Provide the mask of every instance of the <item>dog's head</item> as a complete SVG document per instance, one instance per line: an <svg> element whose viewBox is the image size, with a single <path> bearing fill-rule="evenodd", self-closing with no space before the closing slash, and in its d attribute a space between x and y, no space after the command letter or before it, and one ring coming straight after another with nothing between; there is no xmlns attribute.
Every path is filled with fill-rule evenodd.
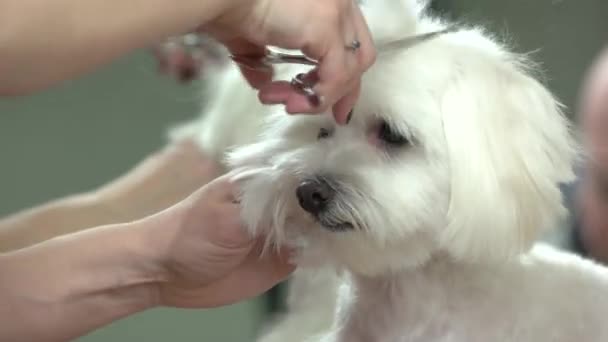
<svg viewBox="0 0 608 342"><path fill-rule="evenodd" d="M463 29L397 53L379 56L376 63L364 76L362 94L348 126L336 126L330 116L289 116L278 110L271 118L268 128L258 142L234 151L229 159L241 186L244 219L255 232L265 232L274 243L302 242L302 257L314 256L366 275L419 265L438 253L466 262L500 262L527 250L543 228L551 227L564 211L558 186L572 177L571 168L575 152L567 121L560 111L560 106L545 88L527 72L527 61L511 53L476 29ZM417 17L417 24L403 26L403 36L440 25Z"/></svg>

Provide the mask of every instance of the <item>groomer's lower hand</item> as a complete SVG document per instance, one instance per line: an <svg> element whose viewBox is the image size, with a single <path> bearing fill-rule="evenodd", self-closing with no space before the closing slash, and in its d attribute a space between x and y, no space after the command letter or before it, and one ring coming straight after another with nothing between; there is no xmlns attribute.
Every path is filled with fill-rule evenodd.
<svg viewBox="0 0 608 342"><path fill-rule="evenodd" d="M159 214L144 220L143 224L147 241L148 250L153 252L154 258L162 270L158 276L158 305L164 306L194 308L206 308L231 304L259 295L284 279L296 268L288 262L288 251L283 249L280 254L269 252L261 257L261 243L247 232L240 218L240 206L234 202L234 189L227 176L221 176L173 207ZM147 219L151 224L144 224Z"/></svg>
<svg viewBox="0 0 608 342"><path fill-rule="evenodd" d="M287 277L295 268L288 261L286 249L281 254L268 252L261 258L258 240L250 235L240 221L239 205L234 203L233 186L225 175L206 185L184 200L158 213L136 221L96 227L49 240L21 249L0 254L0 293L1 341L27 342L32 341L71 341L93 330L130 315L157 307L206 308L228 305L260 295Z"/></svg>
<svg viewBox="0 0 608 342"><path fill-rule="evenodd" d="M322 113L331 107L338 123L346 122L348 114L359 96L361 75L371 66L375 59L375 49L368 27L355 1L349 0L234 0L220 16L203 26L202 30L213 35L226 45L232 53L243 54L262 54L266 46L277 46L282 48L302 50L307 56L320 62L319 66L308 75L307 79L315 84L313 88L320 102L316 104L307 97L295 89L286 81L270 83L272 75L243 69L244 75L252 85L260 90L260 98L264 103L285 104L288 113Z"/></svg>

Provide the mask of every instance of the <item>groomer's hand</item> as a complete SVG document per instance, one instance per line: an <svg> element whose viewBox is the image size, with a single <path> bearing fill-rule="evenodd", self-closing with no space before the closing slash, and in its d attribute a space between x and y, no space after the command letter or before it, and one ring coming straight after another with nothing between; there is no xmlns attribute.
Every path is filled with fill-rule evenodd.
<svg viewBox="0 0 608 342"><path fill-rule="evenodd" d="M234 189L227 176L221 176L193 194L189 198L164 212L144 220L148 250L153 251L159 264L164 271L156 278L160 279L158 286L158 305L165 306L195 308L207 308L216 306L227 305L259 295L283 280L294 270L294 266L288 263L288 251L283 249L280 254L269 252L261 257L261 243L247 232L240 218L240 207L235 202Z"/></svg>
<svg viewBox="0 0 608 342"><path fill-rule="evenodd" d="M239 207L234 201L232 185L227 177L223 176L211 182L184 200L160 212L133 222L101 226L49 240L21 249L0 254L0 304L0 318L0 340L18 342L41 341L71 341L91 331L128 316L157 307L208 308L232 304L260 295L287 277L295 268L288 263L286 250L281 254L268 252L261 258L258 241L248 234L239 219Z"/></svg>
<svg viewBox="0 0 608 342"><path fill-rule="evenodd" d="M335 118L340 123L346 122L348 114L359 96L361 75L371 66L375 59L375 48L367 25L357 4L352 0L235 0L228 5L222 15L203 26L202 30L213 35L236 54L262 54L266 46L277 46L282 48L302 50L307 56L320 62L319 66L307 75L306 79L314 84L313 88L320 102L316 103L289 85L289 80L270 83L272 75L243 69L244 75L251 84L260 90L261 102L275 104L285 104L288 113L321 113L332 107Z"/></svg>

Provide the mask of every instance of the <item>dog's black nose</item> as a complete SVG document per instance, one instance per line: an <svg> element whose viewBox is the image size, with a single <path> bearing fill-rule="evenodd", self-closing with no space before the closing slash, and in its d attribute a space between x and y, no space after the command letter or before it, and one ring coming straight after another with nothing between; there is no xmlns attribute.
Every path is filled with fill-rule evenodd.
<svg viewBox="0 0 608 342"><path fill-rule="evenodd" d="M297 188L296 193L300 206L306 211L316 216L324 210L332 199L335 192L325 180L321 179L310 179L302 182Z"/></svg>

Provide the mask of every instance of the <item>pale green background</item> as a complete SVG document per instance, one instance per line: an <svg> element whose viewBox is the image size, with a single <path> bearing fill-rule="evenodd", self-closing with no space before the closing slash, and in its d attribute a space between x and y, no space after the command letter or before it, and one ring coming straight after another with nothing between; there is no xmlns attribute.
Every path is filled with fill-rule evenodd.
<svg viewBox="0 0 608 342"><path fill-rule="evenodd" d="M32 97L0 101L0 192L3 199L0 203L0 216L60 196L90 189L123 173L143 157L163 144L165 129L172 123L183 120L196 112L198 104L196 87L182 87L156 74L154 60L145 52L138 52L84 78ZM608 26L608 3L604 0L461 0L457 1L438 1L453 9L457 15L466 14L466 18L476 21L483 20L495 28L509 31L519 45L520 51L540 50L537 55L547 69L551 87L568 106L574 105L583 73L603 45ZM259 300L232 307L210 311L191 311L159 310L132 317L78 340L83 342L106 341L226 341L230 342L249 341L263 318L263 306Z"/></svg>

